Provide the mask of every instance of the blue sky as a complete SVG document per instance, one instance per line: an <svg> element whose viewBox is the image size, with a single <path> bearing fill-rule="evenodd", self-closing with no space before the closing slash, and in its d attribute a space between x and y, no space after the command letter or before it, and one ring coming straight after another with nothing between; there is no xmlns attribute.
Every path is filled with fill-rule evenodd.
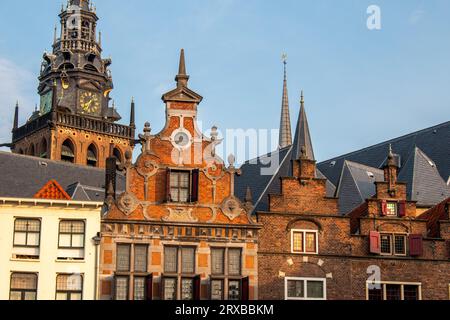
<svg viewBox="0 0 450 320"><path fill-rule="evenodd" d="M293 128L298 114L300 89L305 89L306 104L316 157L321 160L450 120L450 0L398 0L394 1L362 0L277 0L151 0L96 0L99 28L103 35L104 54L113 58L112 72L116 88L112 95L124 119L129 117L129 104L132 96L136 98L139 129L147 121L151 122L154 132L161 130L165 118L161 95L174 86L173 79L177 71L179 48L185 48L188 72L191 76L190 87L205 98L199 109L199 117L205 129L215 125L222 129L247 128L278 129L282 91L282 52L288 53L289 96ZM9 141L14 104L18 98L22 104L21 121L25 121L39 99L36 93L37 79L43 52L50 49L61 2L50 0L0 1L0 142ZM371 31L366 28L367 7L373 3L381 8L382 30Z"/></svg>

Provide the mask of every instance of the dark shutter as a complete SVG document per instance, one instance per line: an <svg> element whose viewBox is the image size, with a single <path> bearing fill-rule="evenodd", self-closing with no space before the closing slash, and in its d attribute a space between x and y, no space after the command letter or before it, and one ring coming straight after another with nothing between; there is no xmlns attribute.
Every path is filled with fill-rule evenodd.
<svg viewBox="0 0 450 320"><path fill-rule="evenodd" d="M387 214L387 201L385 200L384 199L381 203L381 214L382 216L386 216Z"/></svg>
<svg viewBox="0 0 450 320"><path fill-rule="evenodd" d="M166 202L170 202L171 200L171 187L170 183L171 177L171 169L169 168L167 168L166 175Z"/></svg>
<svg viewBox="0 0 450 320"><path fill-rule="evenodd" d="M191 184L191 198L190 196L191 202L196 202L198 201L199 193L199 171L200 170L196 169L192 171Z"/></svg>
<svg viewBox="0 0 450 320"><path fill-rule="evenodd" d="M424 255L423 254L423 240L422 235L414 234L413 234L409 236L410 252L410 256L415 256L415 257Z"/></svg>
<svg viewBox="0 0 450 320"><path fill-rule="evenodd" d="M447 256L450 260L450 240L448 240L446 242L447 252Z"/></svg>
<svg viewBox="0 0 450 320"><path fill-rule="evenodd" d="M243 278L242 281L241 289L242 291L241 296L241 300L244 301L248 301L249 299L249 277L245 277L247 278Z"/></svg>
<svg viewBox="0 0 450 320"><path fill-rule="evenodd" d="M108 191L108 190L110 182L111 180L113 185L114 196L115 198L116 188L116 169L117 171L116 163L116 159L110 157L106 159L106 166L105 185L105 190ZM108 192L105 192L105 196L106 194Z"/></svg>
<svg viewBox="0 0 450 320"><path fill-rule="evenodd" d="M375 254L379 254L381 253L380 238L380 233L375 231L371 231L370 234L369 238L370 248L370 253Z"/></svg>
<svg viewBox="0 0 450 320"><path fill-rule="evenodd" d="M198 301L201 300L201 279L200 275L198 275L193 279L194 283L194 290L193 294L194 300Z"/></svg>
<svg viewBox="0 0 450 320"><path fill-rule="evenodd" d="M406 215L406 201L400 201L399 204L398 213L399 217L405 217Z"/></svg>
<svg viewBox="0 0 450 320"><path fill-rule="evenodd" d="M151 274L146 277L146 300L148 301L152 301L153 297L153 274Z"/></svg>

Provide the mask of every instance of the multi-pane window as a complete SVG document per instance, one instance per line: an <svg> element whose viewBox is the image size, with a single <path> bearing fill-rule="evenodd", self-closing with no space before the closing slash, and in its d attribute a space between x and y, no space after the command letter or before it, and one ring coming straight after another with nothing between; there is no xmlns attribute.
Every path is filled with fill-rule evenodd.
<svg viewBox="0 0 450 320"><path fill-rule="evenodd" d="M37 274L29 273L14 273L11 275L10 292L10 300L37 300L37 284L38 278Z"/></svg>
<svg viewBox="0 0 450 320"><path fill-rule="evenodd" d="M285 278L285 296L286 300L326 300L326 279L302 278Z"/></svg>
<svg viewBox="0 0 450 320"><path fill-rule="evenodd" d="M60 222L59 231L59 248L70 249L83 249L85 242L85 221L75 221L77 220L70 221L66 220Z"/></svg>
<svg viewBox="0 0 450 320"><path fill-rule="evenodd" d="M116 279L115 296L116 300L126 300L130 299L130 295L134 300L146 300L151 294L151 292L147 292L147 288L151 288L152 275L148 275L148 245L144 244L117 244L116 251ZM130 294L130 288L132 292Z"/></svg>
<svg viewBox="0 0 450 320"><path fill-rule="evenodd" d="M56 300L82 300L83 284L83 276L79 274L59 274L56 279Z"/></svg>
<svg viewBox="0 0 450 320"><path fill-rule="evenodd" d="M164 265L163 288L163 298L166 300L175 300L179 299L184 300L194 300L194 284L195 272L196 250L194 247L180 247L166 246L164 249Z"/></svg>
<svg viewBox="0 0 450 320"><path fill-rule="evenodd" d="M211 266L212 276L210 286L211 284L211 300L223 300L225 296L230 300L240 300L242 297L242 248L211 248Z"/></svg>
<svg viewBox="0 0 450 320"><path fill-rule="evenodd" d="M387 208L386 214L389 216L397 216L397 203L393 202L387 202L386 208Z"/></svg>
<svg viewBox="0 0 450 320"><path fill-rule="evenodd" d="M14 246L23 247L30 247L34 248L39 247L40 243L40 237L41 221L37 219L16 219L14 226Z"/></svg>
<svg viewBox="0 0 450 320"><path fill-rule="evenodd" d="M177 171L173 171L170 175L170 194L172 202L189 202L190 180L190 172Z"/></svg>
<svg viewBox="0 0 450 320"><path fill-rule="evenodd" d="M381 234L380 237L381 254L386 255L393 255L402 256L406 255L406 235L402 234Z"/></svg>
<svg viewBox="0 0 450 320"><path fill-rule="evenodd" d="M316 254L318 253L318 232L311 230L291 230L291 249L292 253Z"/></svg>
<svg viewBox="0 0 450 320"><path fill-rule="evenodd" d="M421 300L421 285L413 283L409 284L395 283L379 283L375 284L367 283L367 299L370 300Z"/></svg>

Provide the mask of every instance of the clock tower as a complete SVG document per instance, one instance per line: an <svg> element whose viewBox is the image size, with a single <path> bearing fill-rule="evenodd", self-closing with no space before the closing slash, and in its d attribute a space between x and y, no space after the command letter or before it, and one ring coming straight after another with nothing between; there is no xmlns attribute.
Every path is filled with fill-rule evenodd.
<svg viewBox="0 0 450 320"><path fill-rule="evenodd" d="M16 119L13 131L12 152L99 167L105 167L106 158L112 153L121 162L126 151L133 151L135 131L134 114L134 100L131 104L131 116L129 125L121 125L116 122L122 119L110 97L113 85L110 67L112 62L110 58L102 58L101 34L96 31L98 19L95 8L89 0L69 0L66 6L61 8L60 17L60 34L58 38L56 27L51 54L45 51L40 71L38 93L40 97L40 106L22 127L18 127ZM110 144L114 144L114 149L110 150ZM18 113L18 107L16 107L16 118Z"/></svg>

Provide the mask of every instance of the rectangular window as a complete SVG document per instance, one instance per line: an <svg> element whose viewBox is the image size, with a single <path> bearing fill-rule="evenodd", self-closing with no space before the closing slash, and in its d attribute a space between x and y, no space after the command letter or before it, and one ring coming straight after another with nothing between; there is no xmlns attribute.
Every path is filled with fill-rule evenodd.
<svg viewBox="0 0 450 320"><path fill-rule="evenodd" d="M182 279L181 282L181 300L192 300L194 299L193 295L194 289L194 280L192 279Z"/></svg>
<svg viewBox="0 0 450 320"><path fill-rule="evenodd" d="M397 216L397 203L393 202L387 202L387 210L386 212L387 216Z"/></svg>
<svg viewBox="0 0 450 320"><path fill-rule="evenodd" d="M391 248L392 243L391 239L391 235L386 234L382 234L381 237L381 253L384 254L391 255L392 253L392 246Z"/></svg>
<svg viewBox="0 0 450 320"><path fill-rule="evenodd" d="M371 283L366 283L367 289L367 300L390 300L394 301L403 300L421 300L421 284L413 283L379 283L373 288L370 287Z"/></svg>
<svg viewBox="0 0 450 320"><path fill-rule="evenodd" d="M233 248L228 250L228 274L231 276L240 276L241 274L241 256L242 250L240 249L235 249Z"/></svg>
<svg viewBox="0 0 450 320"><path fill-rule="evenodd" d="M224 292L224 284L223 286L224 281L222 280L211 280L211 300L223 300Z"/></svg>
<svg viewBox="0 0 450 320"><path fill-rule="evenodd" d="M146 273L148 269L147 267L148 259L148 246L146 245L135 245L134 248L134 272Z"/></svg>
<svg viewBox="0 0 450 320"><path fill-rule="evenodd" d="M78 274L73 274L69 275L65 274L59 274L56 279L56 300L82 300L83 284L83 279L82 275Z"/></svg>
<svg viewBox="0 0 450 320"><path fill-rule="evenodd" d="M177 279L175 278L163 278L164 299L165 300L176 300L177 298L177 289L176 291L177 283Z"/></svg>
<svg viewBox="0 0 450 320"><path fill-rule="evenodd" d="M390 255L405 256L406 254L406 235L404 234L381 234L380 238L381 248L381 254L386 255Z"/></svg>
<svg viewBox="0 0 450 320"><path fill-rule="evenodd" d="M185 274L194 274L195 272L195 248L191 248L183 247L181 250L181 259L182 273Z"/></svg>
<svg viewBox="0 0 450 320"><path fill-rule="evenodd" d="M134 300L139 301L145 300L146 298L146 278L144 277L134 277Z"/></svg>
<svg viewBox="0 0 450 320"><path fill-rule="evenodd" d="M130 270L130 261L131 245L127 244L119 244L117 245L116 262L117 266L116 267L117 271L122 272L129 272Z"/></svg>
<svg viewBox="0 0 450 320"><path fill-rule="evenodd" d="M172 171L170 174L170 194L172 202L189 202L190 180L190 172L176 171Z"/></svg>
<svg viewBox="0 0 450 320"><path fill-rule="evenodd" d="M125 276L116 276L115 287L115 300L128 300L129 298L129 277Z"/></svg>
<svg viewBox="0 0 450 320"><path fill-rule="evenodd" d="M83 249L85 240L85 221L61 221L59 229L59 248L70 249Z"/></svg>
<svg viewBox="0 0 450 320"><path fill-rule="evenodd" d="M212 248L211 251L211 269L212 275L224 275L225 273L225 266L224 262L225 258L225 249L221 248Z"/></svg>
<svg viewBox="0 0 450 320"><path fill-rule="evenodd" d="M37 274L29 273L14 273L11 275L10 292L10 300L37 300L37 284L38 278Z"/></svg>
<svg viewBox="0 0 450 320"><path fill-rule="evenodd" d="M318 232L311 230L291 230L291 249L292 253L314 254L318 254Z"/></svg>
<svg viewBox="0 0 450 320"><path fill-rule="evenodd" d="M394 254L397 255L406 255L406 236L404 235L394 235Z"/></svg>
<svg viewBox="0 0 450 320"><path fill-rule="evenodd" d="M241 296L241 281L239 280L229 280L228 285L228 299L234 301L240 300Z"/></svg>
<svg viewBox="0 0 450 320"><path fill-rule="evenodd" d="M41 221L37 219L16 219L14 225L14 247L24 247L39 248L40 244L40 239Z"/></svg>
<svg viewBox="0 0 450 320"><path fill-rule="evenodd" d="M286 300L326 300L326 279L306 278L285 278L285 296Z"/></svg>
<svg viewBox="0 0 450 320"><path fill-rule="evenodd" d="M178 261L178 248L176 247L165 247L164 250L164 272L167 273L177 273L178 269L177 267Z"/></svg>

